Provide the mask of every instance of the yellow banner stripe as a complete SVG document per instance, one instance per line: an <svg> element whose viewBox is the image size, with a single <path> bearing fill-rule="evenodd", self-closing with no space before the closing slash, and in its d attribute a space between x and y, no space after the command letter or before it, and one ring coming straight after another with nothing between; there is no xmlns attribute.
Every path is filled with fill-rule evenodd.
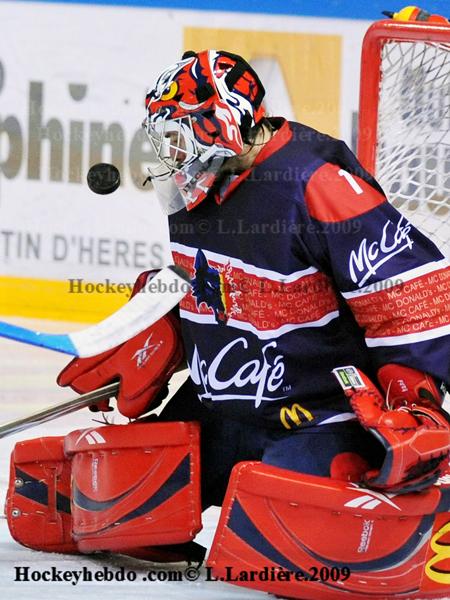
<svg viewBox="0 0 450 600"><path fill-rule="evenodd" d="M108 316L118 309L127 301L129 296L128 292L121 292L88 293L85 289L86 285L93 282L83 282L82 293L70 293L70 281L45 280L2 276L0 280L0 314L6 316L10 315L14 316L51 319L79 322L96 322Z"/></svg>

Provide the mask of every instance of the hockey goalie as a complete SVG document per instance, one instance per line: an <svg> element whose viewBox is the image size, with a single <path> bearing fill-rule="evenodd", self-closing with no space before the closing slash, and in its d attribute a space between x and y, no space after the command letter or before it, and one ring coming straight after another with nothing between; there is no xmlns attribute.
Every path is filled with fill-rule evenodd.
<svg viewBox="0 0 450 600"><path fill-rule="evenodd" d="M333 599L449 597L450 488L446 481L450 444L450 420L442 406L445 384L450 382L450 314L448 298L449 265L437 248L390 205L380 187L344 143L301 124L267 116L263 107L264 88L255 71L242 57L223 51L186 52L180 61L163 71L147 94L145 126L153 152L149 175L169 219L174 262L188 271L193 288L176 311L115 349L89 359L74 359L59 376L58 383L83 393L120 379L118 409L132 420L128 425L106 425L56 438L42 438L19 443L13 452L7 510L11 534L21 543L39 550L86 553L107 550L160 560L190 559L204 555L192 541L201 527L201 511L214 504L223 508L207 563L218 578L231 569L273 573L271 578L239 578L233 582L289 598ZM171 374L186 360L190 376L157 417L146 415L165 395ZM137 283L135 293L151 274L143 273Z"/></svg>

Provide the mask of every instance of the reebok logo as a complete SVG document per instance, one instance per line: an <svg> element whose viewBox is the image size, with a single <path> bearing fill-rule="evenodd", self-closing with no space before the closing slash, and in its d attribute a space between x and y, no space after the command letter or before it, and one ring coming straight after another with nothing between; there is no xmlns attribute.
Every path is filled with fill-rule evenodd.
<svg viewBox="0 0 450 600"><path fill-rule="evenodd" d="M354 491L360 491L365 493L345 503L344 506L352 508L360 508L366 510L373 510L381 504L384 503L389 505L397 510L401 511L401 508L391 501L391 498L396 496L396 494L384 494L370 490L364 489L364 490L355 484L348 488Z"/></svg>
<svg viewBox="0 0 450 600"><path fill-rule="evenodd" d="M151 333L145 342L143 347L137 350L133 356L132 356L131 360L136 359L136 367L139 369L144 367L152 356L157 352L164 342L161 340L155 344L151 344L153 333Z"/></svg>
<svg viewBox="0 0 450 600"><path fill-rule="evenodd" d="M97 430L93 429L89 429L82 432L76 441L75 445L79 444L81 440L85 438L89 445L103 444L107 442L103 437Z"/></svg>

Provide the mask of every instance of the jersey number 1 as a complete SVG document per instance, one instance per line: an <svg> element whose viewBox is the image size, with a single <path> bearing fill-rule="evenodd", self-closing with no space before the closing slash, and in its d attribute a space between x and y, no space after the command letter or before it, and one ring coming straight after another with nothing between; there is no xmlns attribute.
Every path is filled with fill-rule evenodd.
<svg viewBox="0 0 450 600"><path fill-rule="evenodd" d="M363 193L363 190L357 182L352 175L343 169L338 170L338 175L344 177L346 180L350 185L354 191L355 193L359 195Z"/></svg>

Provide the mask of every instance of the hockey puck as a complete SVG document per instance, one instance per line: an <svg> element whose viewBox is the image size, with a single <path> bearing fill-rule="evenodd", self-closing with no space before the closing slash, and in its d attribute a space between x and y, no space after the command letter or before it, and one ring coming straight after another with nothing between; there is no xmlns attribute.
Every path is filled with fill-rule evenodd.
<svg viewBox="0 0 450 600"><path fill-rule="evenodd" d="M89 188L95 193L105 195L113 192L120 186L120 174L118 169L114 165L107 163L98 163L92 166L91 166L87 174L87 183Z"/></svg>

